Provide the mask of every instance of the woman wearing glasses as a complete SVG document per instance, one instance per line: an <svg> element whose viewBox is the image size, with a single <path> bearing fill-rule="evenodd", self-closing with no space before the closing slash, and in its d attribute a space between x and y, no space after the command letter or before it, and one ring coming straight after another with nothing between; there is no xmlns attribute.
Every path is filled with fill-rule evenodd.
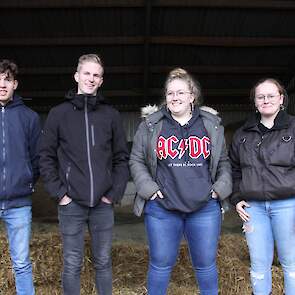
<svg viewBox="0 0 295 295"><path fill-rule="evenodd" d="M144 212L144 216L149 245L150 257L147 282L149 295L162 295L166 294L171 272L176 261L181 240L183 235L187 242L196 278L202 295L218 295L218 277L216 265L216 255L221 223L221 210L220 201L226 198L231 192L232 188L230 163L227 155L224 137L224 129L220 123L220 119L213 110L208 108L204 109L199 108L201 93L200 87L184 69L175 69L168 75L165 85L165 104L160 110L148 115L140 125L134 138L130 161L131 172L136 186L137 192L134 208L136 216Z"/></svg>
<svg viewBox="0 0 295 295"><path fill-rule="evenodd" d="M271 270L275 243L277 248L279 260L284 271L285 295L294 295L295 289L295 153L295 118L287 114L285 110L287 103L287 94L282 85L276 79L263 79L256 84L251 91L250 96L257 112L235 133L230 151L230 156L232 164L233 182L233 193L230 200L235 206L237 212L244 223L243 226L250 254L251 264L251 270L250 274L253 293L262 295L271 294L272 284Z"/></svg>

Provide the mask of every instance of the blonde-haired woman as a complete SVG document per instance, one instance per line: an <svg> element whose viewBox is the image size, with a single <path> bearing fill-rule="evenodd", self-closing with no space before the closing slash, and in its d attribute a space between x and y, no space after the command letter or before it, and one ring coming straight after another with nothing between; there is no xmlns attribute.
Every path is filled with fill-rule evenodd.
<svg viewBox="0 0 295 295"><path fill-rule="evenodd" d="M159 110L147 116L138 128L133 142L133 146L130 158L130 167L137 191L134 209L136 216L144 212L145 225L148 237L150 257L147 282L149 295L162 295L166 294L172 269L176 261L181 240L183 236L187 241L191 258L199 288L202 295L218 295L218 277L216 263L216 256L221 224L221 210L220 201L225 199L231 192L231 170L226 150L224 135L224 129L220 123L220 119L212 109L200 109L201 88L184 69L176 69L169 73L165 85L165 105Z"/></svg>

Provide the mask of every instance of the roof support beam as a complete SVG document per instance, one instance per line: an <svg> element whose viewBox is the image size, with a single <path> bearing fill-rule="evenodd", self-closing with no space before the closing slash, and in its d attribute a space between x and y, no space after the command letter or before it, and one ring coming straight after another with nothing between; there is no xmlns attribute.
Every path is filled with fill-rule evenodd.
<svg viewBox="0 0 295 295"><path fill-rule="evenodd" d="M250 94L248 89L206 89L202 91L206 97L225 97L223 96L230 97L244 97ZM18 92L25 98L63 98L65 94L65 91L60 91L42 90L38 91L34 90L30 91L24 91L26 90ZM103 94L107 97L141 97L145 95L141 89L135 89L133 90L102 90ZM153 88L155 89L150 89L151 96L157 96L162 95L162 89L158 88Z"/></svg>
<svg viewBox="0 0 295 295"><path fill-rule="evenodd" d="M42 8L46 9L51 8L97 8L102 7L106 8L111 7L137 7L141 8L145 6L145 0L82 0L24 0L1 0L0 4L0 8ZM223 8L243 8L280 9L295 9L295 4L293 0L221 0L181 0L183 1L175 0L153 0L153 6L160 7L188 7Z"/></svg>
<svg viewBox="0 0 295 295"><path fill-rule="evenodd" d="M152 8L152 5L150 0L145 0L145 28L144 49L144 65L143 63L144 68L143 85L144 101L147 101L149 96L149 70L150 50L150 41L151 37L150 32Z"/></svg>
<svg viewBox="0 0 295 295"><path fill-rule="evenodd" d="M266 67L260 67L256 66L251 67L231 66L184 66L183 67L192 73L199 74L251 74L272 74L270 73L282 74L287 73L288 69L287 67L270 66ZM20 68L20 75L72 75L75 71L75 67L27 67L23 68ZM105 69L105 74L143 74L145 69L141 66L120 66L108 67L108 65ZM167 74L171 70L178 66L176 65L172 65L168 66L149 66L150 73L155 74Z"/></svg>
<svg viewBox="0 0 295 295"><path fill-rule="evenodd" d="M224 37L182 36L152 36L150 39L150 44L162 45L177 45L198 46L221 47L276 47L295 46L295 38L285 38L263 37ZM97 45L144 45L146 41L144 37L139 36L123 37L113 36L115 37L74 37L52 38L0 38L0 46L4 47L19 46L80 46L84 45L88 46Z"/></svg>

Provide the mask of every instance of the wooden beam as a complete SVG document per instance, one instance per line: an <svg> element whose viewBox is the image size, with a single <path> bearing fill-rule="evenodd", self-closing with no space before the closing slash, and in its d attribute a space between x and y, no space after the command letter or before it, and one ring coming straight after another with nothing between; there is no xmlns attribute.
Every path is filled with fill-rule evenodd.
<svg viewBox="0 0 295 295"><path fill-rule="evenodd" d="M147 101L149 97L149 86L150 66L150 50L151 30L151 24L152 8L152 4L150 0L145 0L145 31L144 40L143 61L143 65L144 69L143 78L143 86L144 100Z"/></svg>
<svg viewBox="0 0 295 295"><path fill-rule="evenodd" d="M195 36L183 36L185 37L177 36L153 36L152 39L152 43L156 44L160 44L169 45L167 44L176 45L193 45L197 46L220 47L274 47L295 46L295 38L281 38L259 37L252 37L254 38L246 37L213 37L205 36L207 37Z"/></svg>
<svg viewBox="0 0 295 295"><path fill-rule="evenodd" d="M261 74L284 74L288 72L288 67L278 66L266 66L268 67L248 66L199 66L172 65L168 66L150 66L150 73L157 74L166 74L173 69L180 66L192 73L197 74ZM73 75L75 71L75 67L25 67L20 69L20 75L24 76L29 75ZM105 69L105 74L143 74L144 70L143 66L107 66Z"/></svg>
<svg viewBox="0 0 295 295"><path fill-rule="evenodd" d="M249 89L204 89L203 92L205 97L225 97L223 96L230 97L246 97L249 93ZM67 91L62 91L56 90L58 91L46 90L38 91L34 90L30 91L28 90L26 91L19 91L20 95L28 100L36 98L63 98L66 92ZM107 97L143 97L144 95L143 91L140 89L127 90L102 90L102 93ZM151 96L162 96L162 89L158 88L149 89Z"/></svg>
<svg viewBox="0 0 295 295"><path fill-rule="evenodd" d="M295 38L282 38L260 37L213 37L205 36L207 37L195 36L154 36L150 38L150 43L160 45L204 46L213 47L230 47L234 48L245 47L278 47L295 46ZM21 46L82 46L105 45L144 45L145 38L141 36L124 37L120 37L72 37L50 38L0 38L0 46L4 47Z"/></svg>
<svg viewBox="0 0 295 295"><path fill-rule="evenodd" d="M1 0L0 4L0 8L28 8L32 9L37 8L47 9L54 8L93 8L124 7L144 7L144 0Z"/></svg>
<svg viewBox="0 0 295 295"><path fill-rule="evenodd" d="M193 7L216 8L246 8L250 9L254 8L275 9L295 9L295 4L293 0L234 0L180 0L182 1L176 0L155 0L154 6L173 7Z"/></svg>
<svg viewBox="0 0 295 295"><path fill-rule="evenodd" d="M138 36L140 37L134 36L136 37L72 37L50 38L0 38L0 46L4 47L19 46L71 46L94 45L142 45L144 41L144 37Z"/></svg>
<svg viewBox="0 0 295 295"><path fill-rule="evenodd" d="M177 65L172 66L151 66L151 73L167 73L173 69L177 67L182 67L191 73L198 74L251 74L249 75L256 74L273 74L271 73L283 74L287 72L289 68L280 66L266 66L268 67L262 66L263 67L255 66L217 66L219 65L213 66L199 66L197 65L193 66Z"/></svg>
<svg viewBox="0 0 295 295"><path fill-rule="evenodd" d="M29 9L38 8L46 9L51 8L87 8L129 7L134 8L138 7L140 8L144 7L144 0L68 0L1 0L0 4L0 8L31 8ZM250 9L254 8L267 9L295 9L295 4L293 0L180 0L153 0L153 6L160 7L179 7L188 8L192 7L217 8L241 8Z"/></svg>

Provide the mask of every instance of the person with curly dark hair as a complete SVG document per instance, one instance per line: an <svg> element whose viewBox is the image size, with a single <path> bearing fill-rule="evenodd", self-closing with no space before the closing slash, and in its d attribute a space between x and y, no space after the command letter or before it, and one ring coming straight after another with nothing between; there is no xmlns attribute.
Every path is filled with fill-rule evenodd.
<svg viewBox="0 0 295 295"><path fill-rule="evenodd" d="M32 203L31 196L34 190L34 185L39 176L37 146L38 139L41 131L41 127L39 116L32 110L24 105L21 97L14 93L18 85L17 75L18 73L18 67L13 61L5 59L0 61L0 106L1 110L0 119L0 154L1 152L0 163L1 174L0 181L0 217L5 223L9 244L10 253L14 272L16 289L17 295L30 295L35 294L29 248L31 231L32 209Z"/></svg>

